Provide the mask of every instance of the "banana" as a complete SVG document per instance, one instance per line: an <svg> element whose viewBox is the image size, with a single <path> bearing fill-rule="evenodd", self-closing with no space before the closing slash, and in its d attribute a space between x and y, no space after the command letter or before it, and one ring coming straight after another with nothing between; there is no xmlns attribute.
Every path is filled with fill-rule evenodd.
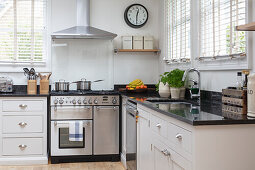
<svg viewBox="0 0 255 170"><path fill-rule="evenodd" d="M135 80L130 83L129 84L129 85L134 87L143 85L145 84L141 81L143 80L137 79Z"/></svg>

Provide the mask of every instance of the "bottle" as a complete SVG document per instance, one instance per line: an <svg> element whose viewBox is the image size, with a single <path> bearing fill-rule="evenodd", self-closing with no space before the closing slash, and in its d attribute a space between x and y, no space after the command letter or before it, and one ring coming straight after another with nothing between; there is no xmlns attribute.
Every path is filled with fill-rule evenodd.
<svg viewBox="0 0 255 170"><path fill-rule="evenodd" d="M242 72L244 76L243 85L243 90L247 90L248 78L249 74L250 74L249 70L243 70Z"/></svg>
<svg viewBox="0 0 255 170"><path fill-rule="evenodd" d="M242 80L242 72L237 72L237 79L236 86L237 90L242 90L242 83L243 85Z"/></svg>

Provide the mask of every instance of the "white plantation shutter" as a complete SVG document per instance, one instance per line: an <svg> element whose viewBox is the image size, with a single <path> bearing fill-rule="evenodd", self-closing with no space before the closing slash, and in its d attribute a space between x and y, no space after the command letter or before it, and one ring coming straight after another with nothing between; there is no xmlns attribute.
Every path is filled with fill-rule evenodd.
<svg viewBox="0 0 255 170"><path fill-rule="evenodd" d="M246 20L246 0L200 0L200 57L198 58L200 61L209 60L218 60L227 59L242 58L246 56L246 37L245 32L235 31L235 26L245 24Z"/></svg>
<svg viewBox="0 0 255 170"><path fill-rule="evenodd" d="M45 25L46 21L46 0L0 0L0 63L38 63L45 62L46 36L46 29Z"/></svg>
<svg viewBox="0 0 255 170"><path fill-rule="evenodd" d="M183 62L189 62L190 60L190 9L190 0L167 0L166 6L167 24L167 44L168 48L166 60L170 63Z"/></svg>

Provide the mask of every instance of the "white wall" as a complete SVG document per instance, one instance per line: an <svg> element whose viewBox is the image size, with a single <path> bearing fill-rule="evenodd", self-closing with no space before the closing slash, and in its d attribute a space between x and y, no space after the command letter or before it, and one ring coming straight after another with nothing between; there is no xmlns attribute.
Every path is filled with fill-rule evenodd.
<svg viewBox="0 0 255 170"><path fill-rule="evenodd" d="M158 47L158 15L159 1L153 0L91 0L91 26L118 34L118 37L113 42L104 40L96 42L95 41L81 40L76 41L72 40L68 41L64 40L59 40L53 43L67 43L68 47L58 47L52 48L52 66L51 71L53 72L52 81L53 82L62 78L68 81L78 80L83 77L91 80L102 79L107 80L94 86L94 89L108 89L113 87L113 84L125 84L137 78L141 79L146 83L156 83L159 72L158 64L159 60L158 56L152 53L144 54L137 53L133 54L129 53L123 53L113 54L113 48L121 48L121 35L153 35L155 39L155 47ZM76 25L76 0L51 0L51 30L52 32L71 27ZM130 28L124 21L124 12L127 6L134 3L140 3L147 7L149 14L149 19L147 24L143 28L137 29ZM7 75L14 79L14 84L26 84L26 80L22 73L1 73L0 75Z"/></svg>
<svg viewBox="0 0 255 170"><path fill-rule="evenodd" d="M221 92L223 88L225 88L229 86L235 86L236 82L236 75L238 71L238 67L234 70L223 70L205 71L201 70L201 89L203 90L216 91ZM169 65L165 63L162 59L165 55L164 50L165 50L164 45L165 35L161 33L160 38L160 47L163 51L162 55L160 57L160 69L161 67L160 74L161 74L166 71L169 71L174 68L177 68L172 65ZM249 53L248 57L251 57L253 62L252 64L252 68L251 72L255 72L254 65L255 65L255 61L253 58L253 52L255 48L255 43L253 42L255 39L255 33L253 32L249 32L248 35L249 42L251 46L249 48ZM249 22L254 21L255 21L255 3L253 3L252 4L253 0L248 0L251 2L252 6L249 6ZM163 9L163 1L161 1L160 6L161 9ZM160 14L158 15L163 15L163 10L160 10ZM163 32L163 28L161 26L160 32ZM161 19L160 23L164 23L163 19ZM180 67L183 69L186 67Z"/></svg>

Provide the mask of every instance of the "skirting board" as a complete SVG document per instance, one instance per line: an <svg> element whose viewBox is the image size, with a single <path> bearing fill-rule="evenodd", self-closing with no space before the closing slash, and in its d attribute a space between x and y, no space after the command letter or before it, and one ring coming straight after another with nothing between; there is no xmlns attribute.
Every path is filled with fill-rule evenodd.
<svg viewBox="0 0 255 170"><path fill-rule="evenodd" d="M127 168L126 161L126 157L122 152L121 155L121 161L123 165L125 168L126 170Z"/></svg>
<svg viewBox="0 0 255 170"><path fill-rule="evenodd" d="M16 158L9 158L11 157L5 158L1 157L0 160L0 165L44 165L48 164L48 158L46 157L32 157Z"/></svg>

